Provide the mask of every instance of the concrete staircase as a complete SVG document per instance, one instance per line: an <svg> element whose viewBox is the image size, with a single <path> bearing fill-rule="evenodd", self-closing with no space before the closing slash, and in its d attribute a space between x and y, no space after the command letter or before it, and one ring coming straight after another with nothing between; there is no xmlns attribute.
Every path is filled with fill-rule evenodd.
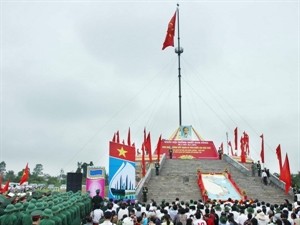
<svg viewBox="0 0 300 225"><path fill-rule="evenodd" d="M153 199L158 202L160 202L164 199L169 202L174 201L177 197L181 200L188 201L191 199L195 200L202 199L197 183L197 169L200 168L202 172L222 172L226 169L231 173L232 177L240 188L246 191L248 198L256 199L271 203L282 203L286 199L292 200L292 196L284 194L284 191L271 184L267 186L264 185L259 177L254 177L246 175L241 172L230 164L223 160L173 160L167 159L164 165L161 169L159 176L155 176L155 169L150 180L146 185L148 188L148 200Z"/></svg>

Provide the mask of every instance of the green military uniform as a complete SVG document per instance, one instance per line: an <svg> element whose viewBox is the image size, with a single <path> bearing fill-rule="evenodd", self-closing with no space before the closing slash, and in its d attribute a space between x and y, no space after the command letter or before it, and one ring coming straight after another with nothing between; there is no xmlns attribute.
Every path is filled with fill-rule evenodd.
<svg viewBox="0 0 300 225"><path fill-rule="evenodd" d="M42 218L43 218L40 223L39 225L55 225L55 222L51 219L53 216L52 210L50 209L45 209L43 213L42 214Z"/></svg>
<svg viewBox="0 0 300 225"><path fill-rule="evenodd" d="M58 215L60 211L60 208L57 206L53 206L52 209L53 217L51 218L55 223L57 225L63 225L62 220Z"/></svg>
<svg viewBox="0 0 300 225"><path fill-rule="evenodd" d="M17 218L17 220L16 225L23 225L23 218L25 215L22 211L23 209L23 205L20 203L16 203L15 206L16 211L15 214ZM29 223L25 224L27 225L27 224ZM30 225L30 222L29 224Z"/></svg>
<svg viewBox="0 0 300 225"><path fill-rule="evenodd" d="M7 213L1 217L0 221L0 225L16 225L17 221L17 217L14 215L15 209L14 205L10 204L4 209L4 213Z"/></svg>
<svg viewBox="0 0 300 225"><path fill-rule="evenodd" d="M32 221L33 223L32 219L31 214L35 209L35 205L31 203L29 203L24 213L23 220L22 219L23 225L32 225Z"/></svg>
<svg viewBox="0 0 300 225"><path fill-rule="evenodd" d="M62 221L62 225L68 225L67 215L64 213L64 208L62 204L58 204L58 206L60 209L60 213L58 215L59 219L60 217Z"/></svg>

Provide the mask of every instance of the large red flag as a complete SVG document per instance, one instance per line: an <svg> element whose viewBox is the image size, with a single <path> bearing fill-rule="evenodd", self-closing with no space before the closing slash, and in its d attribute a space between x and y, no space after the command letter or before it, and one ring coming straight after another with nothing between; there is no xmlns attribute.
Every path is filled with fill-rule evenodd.
<svg viewBox="0 0 300 225"><path fill-rule="evenodd" d="M144 144L142 144L142 166L141 164L142 172L142 176L143 178L146 174L146 170L145 159L145 151Z"/></svg>
<svg viewBox="0 0 300 225"><path fill-rule="evenodd" d="M144 126L144 138L143 142L145 150L145 153L148 154L146 146L147 138L146 132L146 128Z"/></svg>
<svg viewBox="0 0 300 225"><path fill-rule="evenodd" d="M281 152L281 148L280 143L276 149L276 152L279 164L280 178L281 180L282 168L282 161Z"/></svg>
<svg viewBox="0 0 300 225"><path fill-rule="evenodd" d="M291 186L291 176L289 162L288 156L286 153L285 161L282 167L282 170L281 179L284 183L285 181L285 192L288 193Z"/></svg>
<svg viewBox="0 0 300 225"><path fill-rule="evenodd" d="M127 142L128 146L131 146L131 140L130 129L129 127L128 133Z"/></svg>
<svg viewBox="0 0 300 225"><path fill-rule="evenodd" d="M174 40L175 30L176 16L176 12L175 12L168 25L168 28L165 40L163 44L162 50L163 50L167 47L169 46L173 46L174 48Z"/></svg>
<svg viewBox="0 0 300 225"><path fill-rule="evenodd" d="M146 143L146 145L145 146L148 152L149 156L149 162L152 163L152 155L151 142L150 131L147 136Z"/></svg>
<svg viewBox="0 0 300 225"><path fill-rule="evenodd" d="M264 163L265 163L264 152L264 140L263 133L260 137L262 138L261 147L261 154L260 152L261 162Z"/></svg>
<svg viewBox="0 0 300 225"><path fill-rule="evenodd" d="M162 144L161 143L161 135L160 135L157 145L156 149L157 157L157 162L160 162L160 156Z"/></svg>
<svg viewBox="0 0 300 225"><path fill-rule="evenodd" d="M23 172L23 174L20 180L20 183L18 184L22 185L24 182L28 181L29 176L29 172L28 163L27 163L25 168Z"/></svg>
<svg viewBox="0 0 300 225"><path fill-rule="evenodd" d="M238 129L237 126L234 130L234 138L235 150L239 149L238 148L237 145L238 147L237 141L238 143Z"/></svg>

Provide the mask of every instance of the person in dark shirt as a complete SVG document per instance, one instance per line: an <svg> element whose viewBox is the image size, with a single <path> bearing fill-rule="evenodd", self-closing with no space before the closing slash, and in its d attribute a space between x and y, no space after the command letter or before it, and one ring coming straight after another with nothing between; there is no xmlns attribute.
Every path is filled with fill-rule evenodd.
<svg viewBox="0 0 300 225"><path fill-rule="evenodd" d="M98 207L100 207L101 208L103 203L103 199L100 195L100 191L98 188L96 191L96 195L92 198L93 210L94 210Z"/></svg>

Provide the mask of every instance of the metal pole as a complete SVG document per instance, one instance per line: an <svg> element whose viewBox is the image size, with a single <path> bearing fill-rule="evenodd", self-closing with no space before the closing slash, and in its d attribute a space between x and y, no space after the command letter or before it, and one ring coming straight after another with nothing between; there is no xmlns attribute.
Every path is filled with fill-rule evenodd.
<svg viewBox="0 0 300 225"><path fill-rule="evenodd" d="M228 132L226 132L227 144L227 153L229 157L229 152L228 139Z"/></svg>
<svg viewBox="0 0 300 225"><path fill-rule="evenodd" d="M177 4L177 17L178 23L177 21L178 37L178 46L179 47L175 48L175 52L178 56L178 72L179 90L179 126L183 125L182 124L182 115L181 98L182 98L181 91L181 73L180 56L182 52L183 54L183 48L180 47L180 38L179 21L179 4Z"/></svg>

